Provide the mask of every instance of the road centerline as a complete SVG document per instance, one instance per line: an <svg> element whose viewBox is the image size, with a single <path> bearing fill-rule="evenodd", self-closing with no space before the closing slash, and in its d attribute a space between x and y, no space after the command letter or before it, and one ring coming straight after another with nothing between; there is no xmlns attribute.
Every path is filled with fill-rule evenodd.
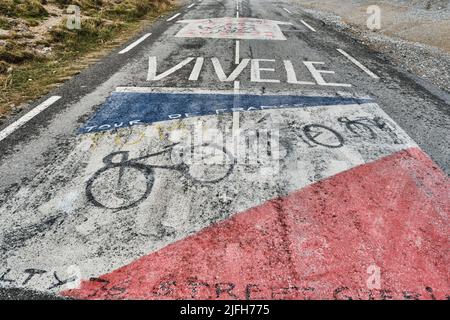
<svg viewBox="0 0 450 320"><path fill-rule="evenodd" d="M303 25L304 25L309 29L314 32L317 32L315 28L314 28L306 22L304 20L300 20Z"/></svg>
<svg viewBox="0 0 450 320"><path fill-rule="evenodd" d="M236 40L235 45L235 64L237 64L237 66L240 62L240 41L238 40Z"/></svg>

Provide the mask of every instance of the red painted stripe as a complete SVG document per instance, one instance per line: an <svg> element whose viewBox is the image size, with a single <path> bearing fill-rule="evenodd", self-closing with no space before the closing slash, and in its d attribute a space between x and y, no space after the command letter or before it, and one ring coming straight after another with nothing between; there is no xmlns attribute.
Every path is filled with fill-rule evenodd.
<svg viewBox="0 0 450 320"><path fill-rule="evenodd" d="M234 299L307 299L365 299L402 298L444 299L450 295L449 268L449 237L450 187L448 178L420 149L409 149L368 164L360 166L309 186L299 191L238 214L228 220L209 227L194 235L175 243L108 274L101 276L102 281L84 281L79 289L63 292L65 296L94 299ZM366 284L369 276L366 268L375 263L381 269L381 289L369 289Z"/></svg>

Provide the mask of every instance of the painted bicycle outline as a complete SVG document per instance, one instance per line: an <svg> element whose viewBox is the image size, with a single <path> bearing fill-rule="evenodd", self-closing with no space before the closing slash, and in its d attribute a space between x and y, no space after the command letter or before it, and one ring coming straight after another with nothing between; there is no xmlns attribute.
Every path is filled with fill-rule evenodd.
<svg viewBox="0 0 450 320"><path fill-rule="evenodd" d="M229 166L226 170L224 174L214 179L200 179L190 174L190 165L181 160L178 164L168 165L158 165L141 163L140 161L162 155L171 152L175 146L179 145L179 142L165 147L160 151L136 158L129 159L129 151L119 151L111 153L103 158L103 162L105 166L96 171L92 177L88 181L86 185L86 194L87 198L94 206L107 209L122 210L128 209L138 205L146 199L151 193L155 180L155 174L154 169L158 169L173 170L181 172L187 178L194 182L205 184L218 182L230 175L234 168L235 164L234 158L225 148L212 144L196 146L197 150L203 148L211 147L218 151L223 153L223 155L229 159L224 163ZM138 171L144 175L146 183L146 190L138 199L127 204L113 207L102 203L95 195L93 188L94 184L102 174L112 169L116 169L119 168L118 186L121 183L125 169L130 168ZM118 156L122 158L118 162L113 160Z"/></svg>
<svg viewBox="0 0 450 320"><path fill-rule="evenodd" d="M341 116L336 119L337 122L344 126L345 130L351 133L353 137L366 138L373 140L379 137L380 132L388 135L394 144L402 143L392 127L386 119L379 117L370 118L365 116L352 119L346 116ZM340 148L347 144L349 138L342 130L322 124L316 123L311 123L307 124L302 124L299 128L300 132L295 135L309 147L312 148L319 146L332 149ZM287 154L296 146L286 139L280 139L279 144L280 149L279 154L285 154L280 159L285 158ZM290 131L290 126L285 127L279 127L279 132ZM328 133L329 139L324 139L323 135ZM281 152L283 147L285 152Z"/></svg>

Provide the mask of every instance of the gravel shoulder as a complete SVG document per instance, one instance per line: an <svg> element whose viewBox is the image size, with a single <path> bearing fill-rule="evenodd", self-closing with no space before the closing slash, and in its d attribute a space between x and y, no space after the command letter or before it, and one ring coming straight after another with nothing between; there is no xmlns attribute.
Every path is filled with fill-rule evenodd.
<svg viewBox="0 0 450 320"><path fill-rule="evenodd" d="M450 9L449 0L405 0L383 1L351 0L344 1L340 0L325 0L321 1L301 0L293 0L292 3L298 4L305 12L333 27L339 31L348 33L368 46L375 52L379 52L385 55L392 63L413 74L436 85L449 93L450 88ZM368 17L367 8L372 5L377 5L381 10L381 29L370 30L367 26Z"/></svg>

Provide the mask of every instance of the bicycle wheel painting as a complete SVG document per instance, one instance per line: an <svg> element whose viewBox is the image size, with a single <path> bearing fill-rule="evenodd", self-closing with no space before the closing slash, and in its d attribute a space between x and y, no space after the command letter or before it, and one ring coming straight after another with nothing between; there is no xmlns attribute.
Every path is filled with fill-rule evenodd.
<svg viewBox="0 0 450 320"><path fill-rule="evenodd" d="M202 183L212 183L220 181L227 177L232 172L234 165L234 160L231 154L222 148L212 145L206 145L194 149L196 150L190 162L187 166L185 174L194 181Z"/></svg>
<svg viewBox="0 0 450 320"><path fill-rule="evenodd" d="M122 210L131 208L137 205L148 197L154 182L154 177L152 169L144 165L134 163L126 164L120 164L109 165L100 170L88 181L86 189L86 195L95 206L110 209L118 209ZM133 181L133 183L123 183L126 181Z"/></svg>

